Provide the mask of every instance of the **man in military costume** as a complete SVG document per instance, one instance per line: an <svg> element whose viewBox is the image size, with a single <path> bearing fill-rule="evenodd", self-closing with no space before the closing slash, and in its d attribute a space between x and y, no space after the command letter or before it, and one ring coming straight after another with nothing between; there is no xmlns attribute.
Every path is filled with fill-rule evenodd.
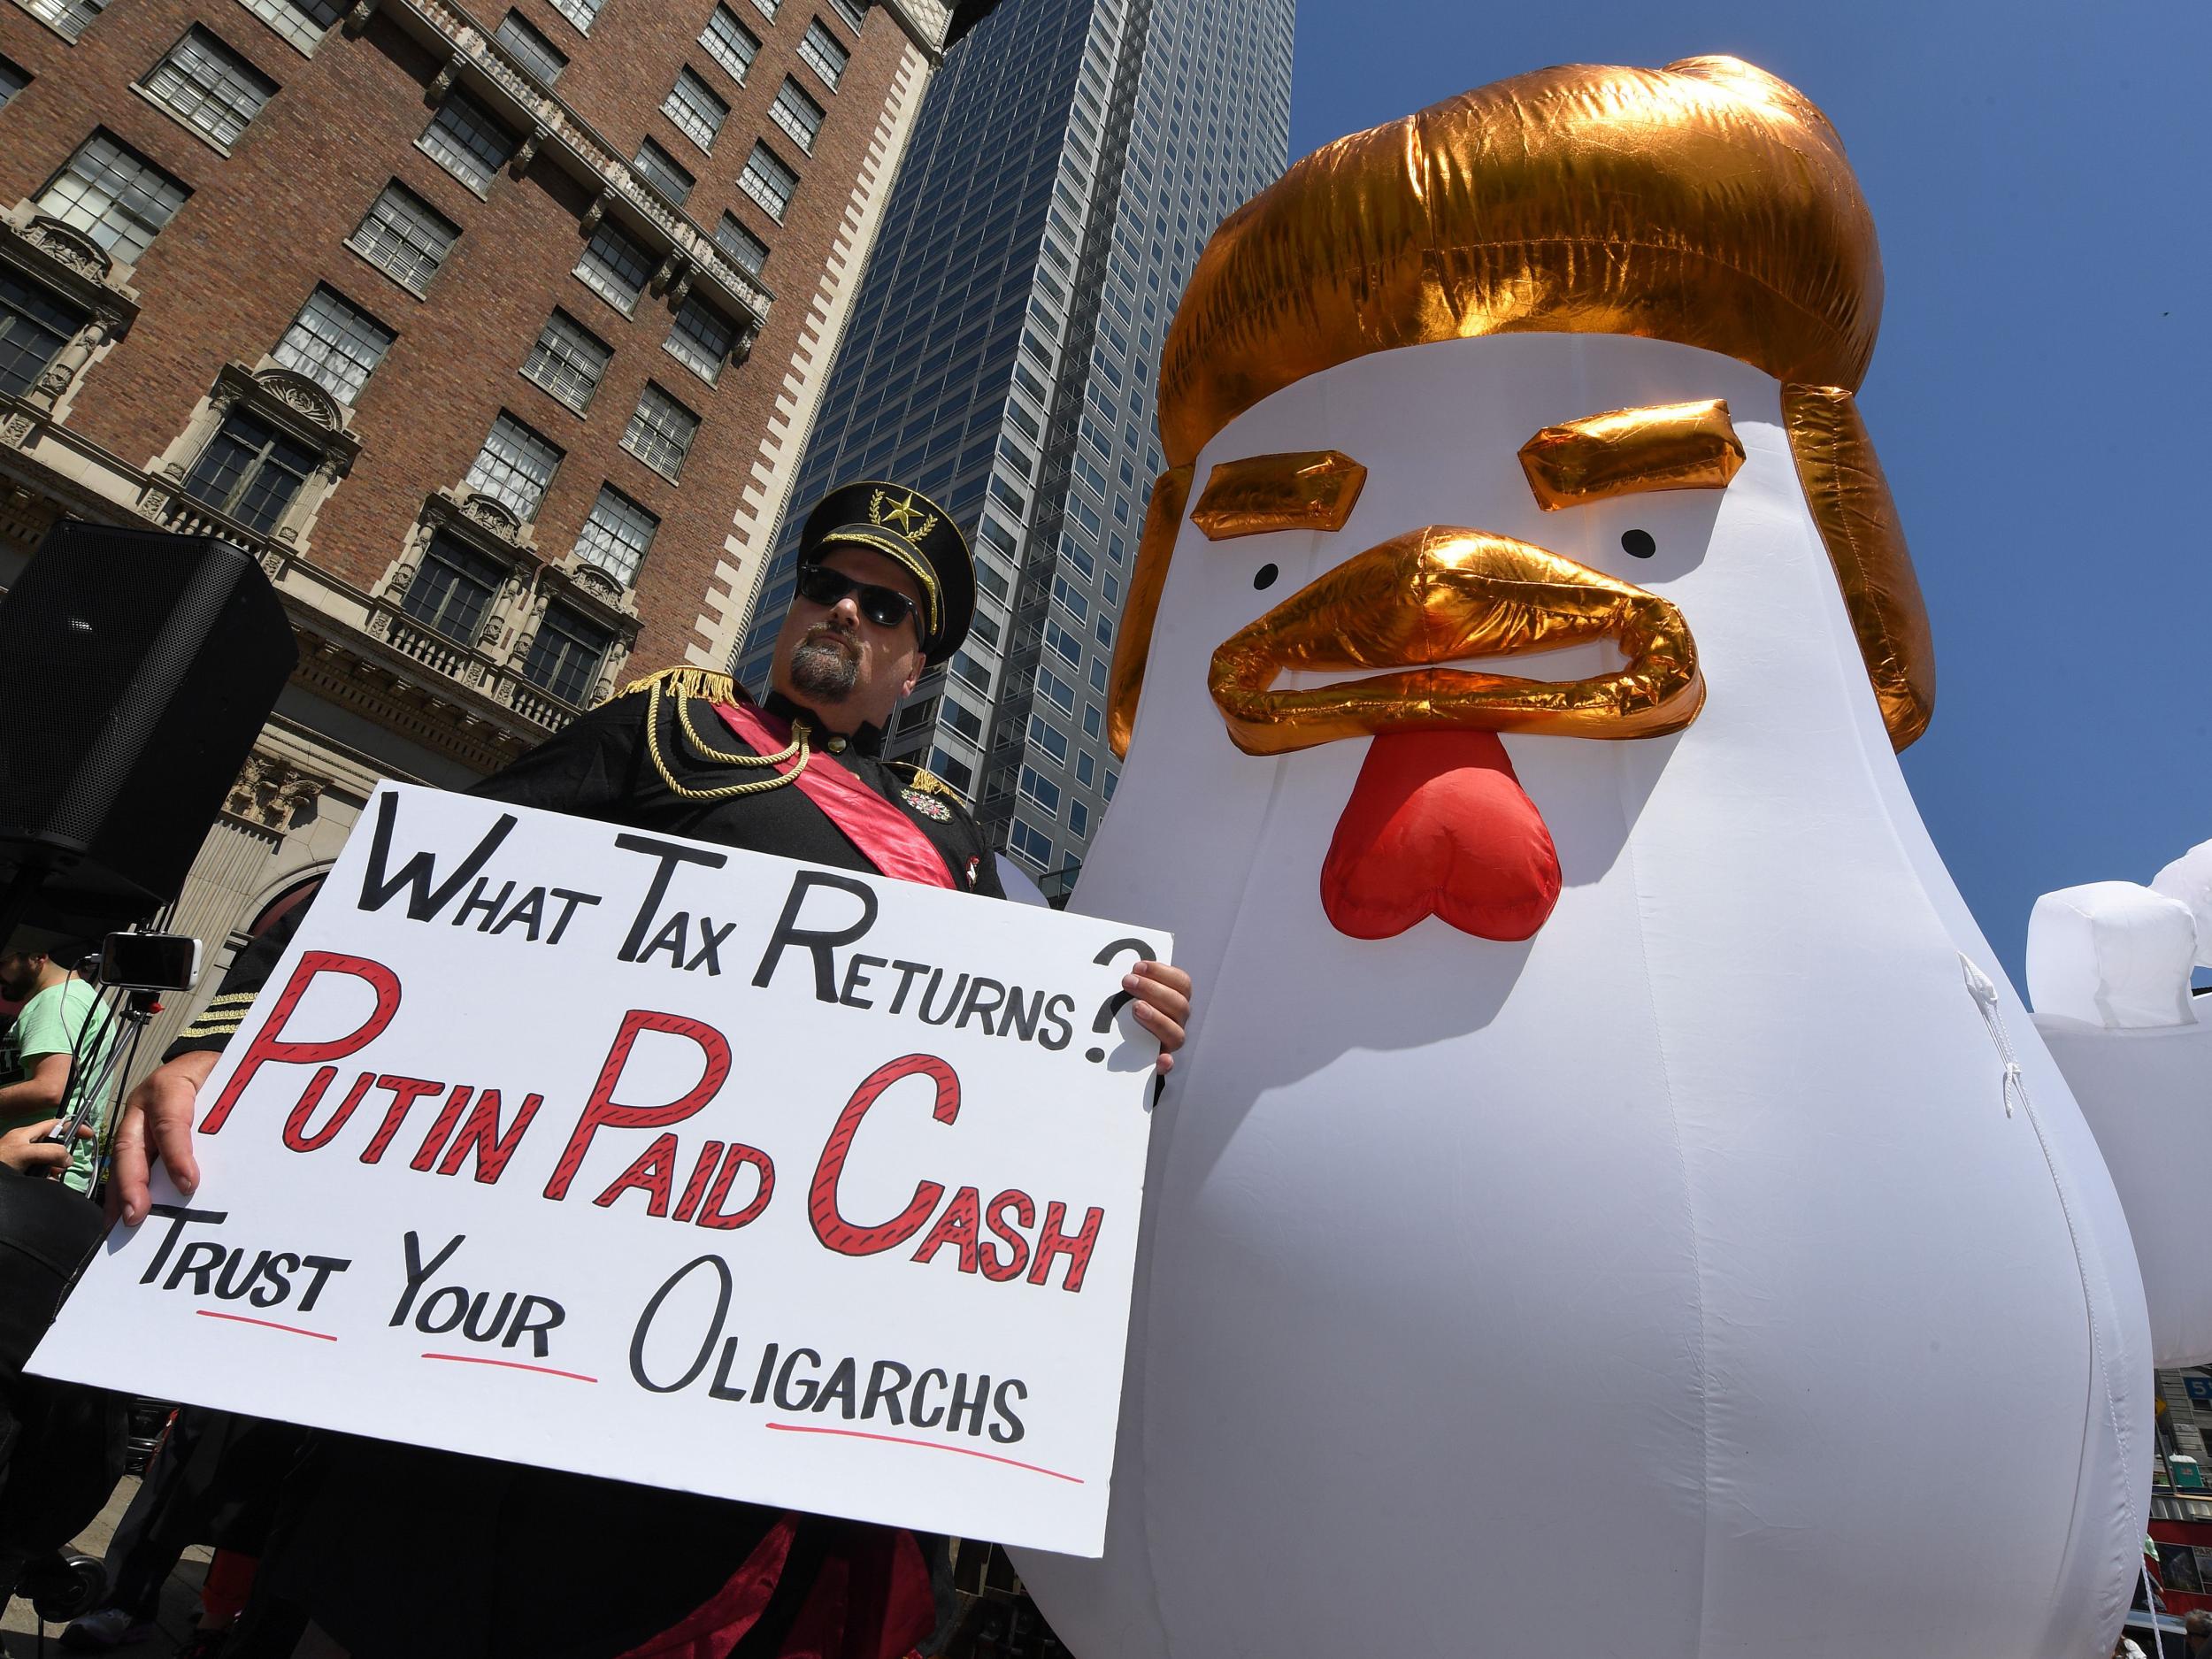
<svg viewBox="0 0 2212 1659"><path fill-rule="evenodd" d="M935 1624L926 1561L938 1545L904 1532L389 1444L325 1436L317 1460L299 1471L265 1572L269 1594L308 1613L354 1659L762 1659L787 1652L846 1659L902 1659ZM835 489L810 514L802 533L797 590L776 645L770 694L756 705L726 675L675 668L641 680L471 791L479 796L1002 898L989 844L956 794L926 772L881 761L883 732L898 701L965 639L975 596L966 542L939 506L908 488L866 481ZM116 1186L126 1220L147 1214L149 1146L188 1195L197 1183L189 1133L196 1092L296 929L303 906L242 954L215 999L127 1103L116 1141ZM1182 1041L1190 980L1180 970L1147 964L1126 981L1138 1020L1163 1041L1162 1071Z"/></svg>

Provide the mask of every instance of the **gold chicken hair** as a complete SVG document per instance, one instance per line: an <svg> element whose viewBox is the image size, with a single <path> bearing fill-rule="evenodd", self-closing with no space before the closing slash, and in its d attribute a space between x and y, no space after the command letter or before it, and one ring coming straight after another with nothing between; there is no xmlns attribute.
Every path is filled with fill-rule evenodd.
<svg viewBox="0 0 2212 1659"><path fill-rule="evenodd" d="M1687 344L1742 359L1781 381L1783 422L1808 504L1830 556L1891 741L1901 749L1922 734L1932 710L1935 672L1929 628L1899 518L1855 401L1878 331L1883 282L1873 221L1833 128L1809 99L1778 78L1731 57L1696 57L1656 70L1580 65L1549 68L1484 87L1320 149L1222 224L1204 251L1164 346L1159 421L1170 467L1156 485L1111 675L1110 732L1125 754L1161 592L1203 447L1234 419L1290 384L1365 355L1440 341L1512 333L1620 334ZM1348 734L1450 726L1633 739L1681 729L1703 701L1693 636L1665 601L1537 547L1475 527L1430 526L1368 550L1222 644L1210 677L1216 702L1240 748L1271 754ZM1642 489L1724 488L1744 456L1722 401L1603 411L1530 434L1519 455L1537 505L1552 512ZM1356 455L1239 457L1213 468L1191 518L1210 538L1343 525L1365 477ZM1620 672L1569 686L1427 666L1456 655L1515 656L1604 633L1628 658ZM1421 642L1375 636L1361 567L1418 596ZM1409 664L1389 679L1279 694L1268 688L1279 672L1362 667ZM1533 578L1548 603L1508 617L1498 594Z"/></svg>

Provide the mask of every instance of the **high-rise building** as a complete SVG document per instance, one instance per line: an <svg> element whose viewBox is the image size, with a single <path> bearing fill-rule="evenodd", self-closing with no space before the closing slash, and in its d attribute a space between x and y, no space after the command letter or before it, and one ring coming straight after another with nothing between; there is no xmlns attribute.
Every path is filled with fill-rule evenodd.
<svg viewBox="0 0 2212 1659"><path fill-rule="evenodd" d="M1276 178L1286 165L1294 0L1005 0L949 57L927 93L790 498L795 510L839 482L876 476L919 486L969 533L979 563L977 621L965 649L925 680L895 720L886 753L923 762L972 799L1007 850L1054 890L1079 863L1118 778L1105 733L1107 670L1151 485L1163 468L1154 404L1162 337L1202 248L1220 219ZM737 671L757 688L795 578L795 511L767 569Z"/></svg>
<svg viewBox="0 0 2212 1659"><path fill-rule="evenodd" d="M379 777L462 786L542 738L642 668L729 660L754 534L775 517L926 84L948 34L989 8L972 0L496 0L484 11L442 0L0 0L0 583L60 516L215 534L252 549L280 590L302 647L302 664L196 864L178 916L212 960L325 871Z"/></svg>

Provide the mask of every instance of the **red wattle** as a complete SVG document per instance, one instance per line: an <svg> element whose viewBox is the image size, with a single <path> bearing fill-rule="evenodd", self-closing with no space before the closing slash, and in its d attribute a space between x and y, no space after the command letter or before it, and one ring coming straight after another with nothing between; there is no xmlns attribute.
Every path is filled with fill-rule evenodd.
<svg viewBox="0 0 2212 1659"><path fill-rule="evenodd" d="M1485 730L1390 734L1374 739L1340 820L1319 879L1324 910L1337 931L1357 939L1383 939L1402 933L1432 913L1471 936L1502 941L1526 940L1542 926L1555 904L1563 883L1556 851L1538 808L1521 787L1498 735Z"/></svg>

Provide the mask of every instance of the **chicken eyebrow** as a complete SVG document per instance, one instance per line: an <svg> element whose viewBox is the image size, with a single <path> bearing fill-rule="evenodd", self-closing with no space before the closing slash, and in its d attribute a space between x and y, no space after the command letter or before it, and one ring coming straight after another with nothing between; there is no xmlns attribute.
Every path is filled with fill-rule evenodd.
<svg viewBox="0 0 2212 1659"><path fill-rule="evenodd" d="M1214 467L1190 518L1210 540L1217 541L1288 529L1339 530L1346 523L1368 477L1366 467L1339 450L1271 453L1223 463Z"/></svg>
<svg viewBox="0 0 2212 1659"><path fill-rule="evenodd" d="M1732 426L1725 400L1715 399L1617 410L1546 427L1526 441L1517 456L1540 509L1548 511L1643 491L1725 488L1745 460L1745 450Z"/></svg>

